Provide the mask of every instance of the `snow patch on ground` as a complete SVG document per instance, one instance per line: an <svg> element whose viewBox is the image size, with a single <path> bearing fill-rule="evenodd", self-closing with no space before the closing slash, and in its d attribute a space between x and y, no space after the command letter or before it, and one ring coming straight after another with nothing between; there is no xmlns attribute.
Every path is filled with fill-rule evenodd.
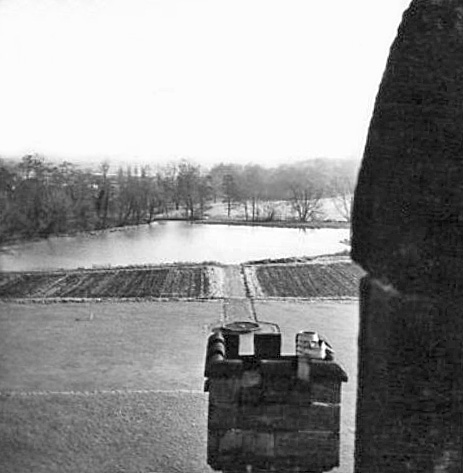
<svg viewBox="0 0 463 473"><path fill-rule="evenodd" d="M261 287L256 273L257 267L255 266L244 266L243 268L247 286L249 293L250 297L255 298L261 298L265 297Z"/></svg>
<svg viewBox="0 0 463 473"><path fill-rule="evenodd" d="M207 276L209 279L209 291L208 298L224 298L224 289L225 275L224 268L219 266L207 266L206 269Z"/></svg>

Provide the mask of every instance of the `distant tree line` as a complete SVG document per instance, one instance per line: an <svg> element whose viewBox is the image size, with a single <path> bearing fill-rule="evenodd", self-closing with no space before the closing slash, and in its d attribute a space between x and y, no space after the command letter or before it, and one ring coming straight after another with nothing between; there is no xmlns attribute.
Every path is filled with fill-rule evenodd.
<svg viewBox="0 0 463 473"><path fill-rule="evenodd" d="M127 166L113 169L104 161L97 170L85 170L69 162L55 164L38 155L26 155L19 161L0 160L0 242L15 238L29 238L145 223L161 217L166 218L181 213L182 218L193 219L202 218L212 203L222 203L229 217L233 209L242 208L246 221L275 220L275 202L284 201L291 205L296 219L303 223L320 219L320 202L323 197L331 197L345 219L349 221L350 205L357 165L354 161L320 159L279 166L271 169L256 165L219 164L207 170L188 161L182 161L153 169L148 166Z"/></svg>

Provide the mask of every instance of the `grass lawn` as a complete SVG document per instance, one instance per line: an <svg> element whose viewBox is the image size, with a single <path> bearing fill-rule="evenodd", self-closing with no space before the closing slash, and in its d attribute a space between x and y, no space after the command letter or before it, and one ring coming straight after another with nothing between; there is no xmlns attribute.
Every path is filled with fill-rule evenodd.
<svg viewBox="0 0 463 473"><path fill-rule="evenodd" d="M135 303L121 303L25 304L0 304L0 391L22 390L29 391L80 391L120 389L190 389L199 390L203 388L205 345L210 326L220 319L221 303L179 303L175 302Z"/></svg>
<svg viewBox="0 0 463 473"><path fill-rule="evenodd" d="M59 472L158 473L183 472L201 473L210 471L206 464L207 395L202 393L205 343L210 327L220 319L221 304L216 302L145 302L141 303L24 304L0 303L0 394L0 471L15 473ZM332 303L256 302L259 319L278 323L284 334L283 351L293 351L294 334L301 329L315 329L326 335L332 342L350 378L344 387L342 409L342 465L336 473L352 473L356 364L356 348L358 303ZM87 395L75 394L6 395L12 391L101 391ZM151 392L110 393L106 390L155 390Z"/></svg>
<svg viewBox="0 0 463 473"><path fill-rule="evenodd" d="M185 472L200 473L213 471L206 464L207 415L207 396L200 393L169 393L124 394L102 394L87 396L70 396L56 395L29 397L0 398L0 471L7 473L92 473Z"/></svg>

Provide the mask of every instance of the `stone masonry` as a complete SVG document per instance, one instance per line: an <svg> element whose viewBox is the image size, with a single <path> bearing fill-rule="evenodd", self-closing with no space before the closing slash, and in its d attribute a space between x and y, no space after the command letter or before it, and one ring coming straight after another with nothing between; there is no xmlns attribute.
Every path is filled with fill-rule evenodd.
<svg viewBox="0 0 463 473"><path fill-rule="evenodd" d="M396 39L393 44L376 101L354 200L352 258L368 272L361 285L361 313L359 343L359 374L356 435L355 472L360 473L456 473L462 471L463 381L463 46L463 0L414 0L405 14Z"/></svg>

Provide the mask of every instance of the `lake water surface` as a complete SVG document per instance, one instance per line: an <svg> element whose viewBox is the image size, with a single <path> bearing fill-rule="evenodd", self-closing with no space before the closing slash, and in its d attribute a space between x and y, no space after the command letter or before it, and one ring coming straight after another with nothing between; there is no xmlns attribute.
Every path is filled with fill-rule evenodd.
<svg viewBox="0 0 463 473"><path fill-rule="evenodd" d="M170 221L97 233L93 235L82 235L70 237L56 237L41 241L24 243L8 247L5 251L0 252L0 270L7 271L47 270L47 269L87 267L106 265L118 266L180 262L192 262L215 261L223 263L239 263L251 260L303 256L313 256L339 252L349 248L342 242L349 238L349 229L296 229L252 226L192 224L185 222L174 222Z"/></svg>

